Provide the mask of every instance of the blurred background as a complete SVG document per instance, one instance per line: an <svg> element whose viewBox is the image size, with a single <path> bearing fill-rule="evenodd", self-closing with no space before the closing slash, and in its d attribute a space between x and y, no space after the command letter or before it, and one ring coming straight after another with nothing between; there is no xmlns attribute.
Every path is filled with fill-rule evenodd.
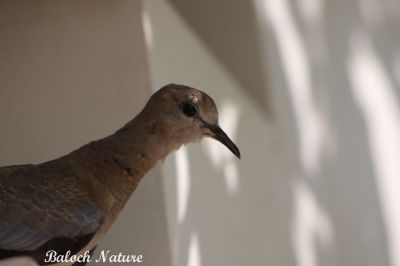
<svg viewBox="0 0 400 266"><path fill-rule="evenodd" d="M236 160L226 148L212 140L186 146L171 155L145 177L121 216L98 249L144 255L144 266L239 266L248 265L295 266L400 266L400 144L400 2L395 0L117 0L52 1L2 0L0 4L0 165L42 162L63 155L91 140L111 134L141 110L151 93L167 83L182 83L205 91L217 101L221 126L241 148L242 160Z"/></svg>

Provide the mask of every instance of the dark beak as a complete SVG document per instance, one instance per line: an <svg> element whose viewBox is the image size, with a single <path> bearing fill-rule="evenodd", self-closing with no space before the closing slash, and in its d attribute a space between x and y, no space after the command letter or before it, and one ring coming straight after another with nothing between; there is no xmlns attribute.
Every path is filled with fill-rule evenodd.
<svg viewBox="0 0 400 266"><path fill-rule="evenodd" d="M211 131L210 137L211 137L217 140L223 144L236 156L240 159L241 156L238 148L233 142L221 128L217 125L211 125L209 124L205 126Z"/></svg>

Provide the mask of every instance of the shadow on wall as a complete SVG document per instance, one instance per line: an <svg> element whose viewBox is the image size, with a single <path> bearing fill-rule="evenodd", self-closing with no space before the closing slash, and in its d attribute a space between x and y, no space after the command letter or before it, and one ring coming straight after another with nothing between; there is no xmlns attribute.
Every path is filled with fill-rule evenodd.
<svg viewBox="0 0 400 266"><path fill-rule="evenodd" d="M324 265L400 265L400 211L396 207L400 202L400 166L397 161L400 156L400 129L398 63L400 34L395 32L398 25L399 4L394 2L369 0L351 1L300 0L296 1L256 1L256 7L259 11L261 26L266 25L264 38L273 35L275 43L272 52L279 52L281 69L288 94L281 97L289 97L293 118L296 125L299 167L294 182L294 210L292 228L292 237L297 265L305 266Z"/></svg>

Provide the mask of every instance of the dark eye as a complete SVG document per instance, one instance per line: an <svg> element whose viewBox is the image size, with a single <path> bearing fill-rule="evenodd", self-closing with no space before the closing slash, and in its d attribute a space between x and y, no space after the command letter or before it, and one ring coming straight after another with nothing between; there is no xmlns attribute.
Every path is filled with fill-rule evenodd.
<svg viewBox="0 0 400 266"><path fill-rule="evenodd" d="M184 103L182 107L182 110L185 115L189 117L192 117L196 115L197 111L196 107L194 106L190 103Z"/></svg>

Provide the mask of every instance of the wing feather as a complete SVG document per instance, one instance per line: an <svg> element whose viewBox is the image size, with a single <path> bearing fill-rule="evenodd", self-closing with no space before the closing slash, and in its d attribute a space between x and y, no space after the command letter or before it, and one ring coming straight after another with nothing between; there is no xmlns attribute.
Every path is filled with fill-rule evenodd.
<svg viewBox="0 0 400 266"><path fill-rule="evenodd" d="M65 238L69 239L78 238L95 232L103 222L104 216L90 196L88 191L79 180L79 176L68 161L59 159L40 165L21 165L4 167L0 168L0 250L33 251L52 239L59 238Z"/></svg>

